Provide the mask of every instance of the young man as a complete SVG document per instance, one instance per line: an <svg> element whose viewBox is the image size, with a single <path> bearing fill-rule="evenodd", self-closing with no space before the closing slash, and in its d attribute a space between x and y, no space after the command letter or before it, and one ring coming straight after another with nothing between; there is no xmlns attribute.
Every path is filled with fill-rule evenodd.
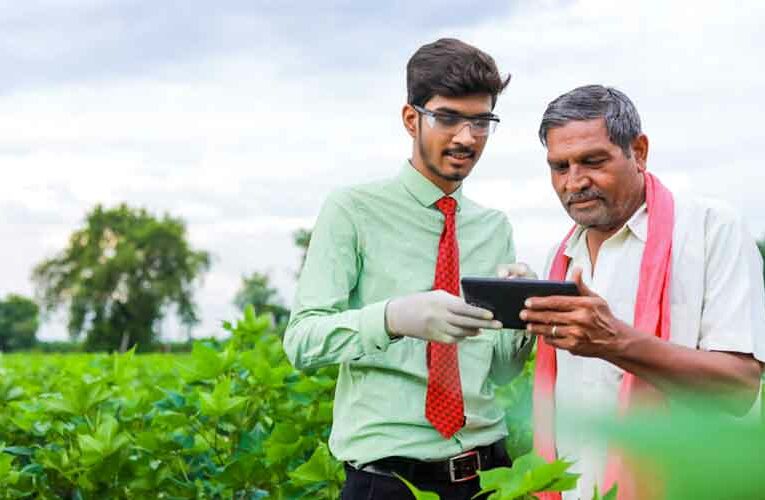
<svg viewBox="0 0 765 500"><path fill-rule="evenodd" d="M647 171L648 140L641 130L639 114L627 96L615 89L593 85L575 89L549 103L538 134L546 147L552 185L575 226L554 253L545 273L550 279L572 279L578 283L582 297L532 298L520 316L529 321L529 331L539 336L534 400L535 448L550 460L557 455L574 460L581 475L578 490L563 494L564 499L590 499L596 483L603 492L615 479L619 484L619 498L650 498L639 482L602 443L564 433L566 414L596 408L607 413L629 409L638 400L663 401L678 394L726 395L722 408L738 416L748 411L758 394L761 364L765 357L765 303L761 256L739 217L719 203L676 197Z"/></svg>
<svg viewBox="0 0 765 500"><path fill-rule="evenodd" d="M324 204L314 229L284 345L291 362L300 369L338 363L340 367L330 444L333 455L346 463L347 478L343 499L412 498L405 486L394 474L402 475L421 489L439 492L442 498L469 498L479 490L477 470L510 465L502 443L507 432L503 412L494 400L494 384L505 383L520 371L532 345L523 332L503 331L488 311L467 305L459 295L459 276L493 276L498 265L515 261L510 223L502 213L482 207L462 195L461 184L474 167L499 119L492 113L497 97L510 80L501 77L492 58L478 49L455 39L442 39L419 48L407 65L408 100L402 111L403 125L413 141L412 153L395 178L335 191Z"/></svg>

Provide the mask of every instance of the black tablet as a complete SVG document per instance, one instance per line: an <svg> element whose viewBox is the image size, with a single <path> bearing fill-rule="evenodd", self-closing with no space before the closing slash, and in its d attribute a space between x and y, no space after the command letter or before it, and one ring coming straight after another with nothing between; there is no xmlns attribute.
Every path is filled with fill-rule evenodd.
<svg viewBox="0 0 765 500"><path fill-rule="evenodd" d="M575 296L579 294L576 284L570 281L562 281L519 279L463 277L461 282L465 300L470 304L489 310L494 313L494 318L502 322L504 328L517 329L526 329L526 323L519 318L520 311L524 308L524 301L529 297L542 296Z"/></svg>

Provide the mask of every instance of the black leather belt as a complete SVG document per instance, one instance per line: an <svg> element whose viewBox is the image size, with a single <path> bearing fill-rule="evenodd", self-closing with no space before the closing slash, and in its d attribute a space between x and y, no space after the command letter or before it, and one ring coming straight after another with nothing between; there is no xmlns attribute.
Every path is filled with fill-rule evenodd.
<svg viewBox="0 0 765 500"><path fill-rule="evenodd" d="M393 476L397 474L409 480L428 480L432 481L461 482L477 478L479 470L485 470L501 466L510 466L509 459L504 448L504 439L490 445L479 447L442 461L423 461L401 457L390 457L377 460L361 466L358 470L387 476Z"/></svg>

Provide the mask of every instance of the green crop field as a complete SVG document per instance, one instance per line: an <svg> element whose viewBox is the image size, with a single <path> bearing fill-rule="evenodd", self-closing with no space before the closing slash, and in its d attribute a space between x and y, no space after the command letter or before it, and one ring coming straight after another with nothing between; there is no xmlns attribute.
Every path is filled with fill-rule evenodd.
<svg viewBox="0 0 765 500"><path fill-rule="evenodd" d="M0 354L0 498L81 499L254 499L337 499L344 477L341 465L331 457L327 448L336 371L330 367L306 375L293 369L284 356L279 335L270 329L267 319L254 317L251 310L235 325L226 325L233 337L221 345L197 343L191 354ZM650 415L619 423L603 422L603 431L619 438L622 444L667 473L663 478L671 498L722 498L730 492L741 498L765 488L760 457L765 441L764 426L754 423L731 425L717 418L692 412L669 418ZM504 499L531 498L530 493L554 486L564 490L576 484L576 476L566 472L570 464L560 460L549 465L530 453L529 409L531 362L520 377L497 392L507 411L508 449L516 459L513 469L498 469L482 475L482 485ZM714 474L722 474L722 481L707 482ZM703 457L703 461L689 461L689 457ZM421 493L416 498L433 498Z"/></svg>
<svg viewBox="0 0 765 500"><path fill-rule="evenodd" d="M326 445L331 421L336 369L326 368L307 375L294 370L285 358L279 337L264 318L256 318L250 310L236 325L226 325L233 337L221 347L197 342L191 354L0 354L0 451L0 498L78 498L87 499L120 498L277 498L337 498L344 478L341 465L330 456ZM510 428L509 449L516 456L531 448L528 424L531 364L517 381L501 389L501 396L507 403Z"/></svg>
<svg viewBox="0 0 765 500"><path fill-rule="evenodd" d="M331 420L334 372L326 369L307 376L294 371L286 361L278 336L266 331L268 322L250 315L233 327L234 337L222 350L198 343L191 354L181 355L93 355L81 354L47 355L24 354L0 356L0 450L0 498L74 498L93 499L116 498L336 498L343 478L341 466L330 458L325 445Z"/></svg>

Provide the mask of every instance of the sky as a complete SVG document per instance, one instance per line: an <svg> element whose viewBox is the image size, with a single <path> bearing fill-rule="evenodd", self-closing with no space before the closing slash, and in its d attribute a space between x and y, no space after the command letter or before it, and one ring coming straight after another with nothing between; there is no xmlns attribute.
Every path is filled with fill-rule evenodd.
<svg viewBox="0 0 765 500"><path fill-rule="evenodd" d="M193 246L213 253L213 265L195 294L202 319L192 336L221 335L220 322L238 317L232 301L244 275L256 271L268 273L286 305L291 303L301 254L291 241L294 230L311 227L327 194L342 186L395 175L411 153L411 141L401 125L406 61L418 47L443 36L457 37L493 55L501 71L514 76L494 111L503 119L463 190L471 199L506 212L514 227L518 258L540 272L549 249L571 224L551 189L544 151L535 134L547 102L580 84L599 83L619 87L635 102L650 141L649 168L677 193L722 199L740 212L754 237L765 237L765 199L758 151L764 142L760 112L765 88L762 49L765 45L765 1L742 2L486 1L476 4L434 0L379 2L202 1L94 0L0 0L0 297L12 292L32 296L31 268L65 248L69 234L82 225L86 213L99 203L110 207L121 202L185 219ZM37 337L44 339L66 338L64 313L47 318ZM162 338L179 340L184 334L171 319L163 324Z"/></svg>

